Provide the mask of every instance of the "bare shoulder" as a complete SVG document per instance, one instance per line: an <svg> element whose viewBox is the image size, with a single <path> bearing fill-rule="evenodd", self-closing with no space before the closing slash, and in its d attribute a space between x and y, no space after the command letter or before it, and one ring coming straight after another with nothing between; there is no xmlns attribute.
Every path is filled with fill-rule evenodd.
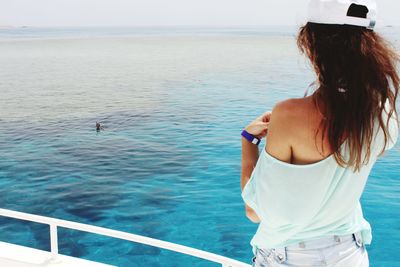
<svg viewBox="0 0 400 267"><path fill-rule="evenodd" d="M271 121L273 117L275 120L275 124L288 124L297 123L300 118L305 115L305 113L309 110L310 102L310 98L291 98L277 103L274 107L272 112Z"/></svg>
<svg viewBox="0 0 400 267"><path fill-rule="evenodd" d="M289 99L278 102L275 106L274 105L273 111L276 111L280 113L289 111L289 110L294 108L296 104L296 99Z"/></svg>
<svg viewBox="0 0 400 267"><path fill-rule="evenodd" d="M299 110L304 108L301 106L304 105L302 101L296 98L292 98L277 103L272 110L271 118L269 126L267 135L266 148L267 153L279 160L289 163L291 163L292 153L292 149L293 137L295 134L295 124L297 123Z"/></svg>
<svg viewBox="0 0 400 267"><path fill-rule="evenodd" d="M273 109L267 135L266 148L267 153L276 158L282 161L293 164L298 163L311 163L320 160L320 154L318 150L315 150L315 134L321 120L322 116L317 110L313 102L312 97L306 97L304 98L293 98L282 101L276 104Z"/></svg>

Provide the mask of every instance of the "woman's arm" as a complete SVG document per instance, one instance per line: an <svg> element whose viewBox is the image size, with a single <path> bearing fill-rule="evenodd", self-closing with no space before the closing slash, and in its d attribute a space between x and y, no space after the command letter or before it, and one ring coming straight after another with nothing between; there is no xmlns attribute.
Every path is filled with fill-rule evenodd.
<svg viewBox="0 0 400 267"><path fill-rule="evenodd" d="M251 175L258 160L259 154L259 150L257 145L251 143L242 136L242 159L241 182L241 189L242 191L249 180ZM266 112L246 127L246 131L260 139L264 138L267 134L268 128L271 112ZM246 215L253 223L259 223L260 219L253 209L251 209L246 203L245 206Z"/></svg>
<svg viewBox="0 0 400 267"><path fill-rule="evenodd" d="M253 144L248 141L243 137L242 138L242 160L241 183L241 189L243 192L243 189L247 183L256 164L259 156L259 151L257 146ZM251 209L246 203L245 206L246 215L251 221L255 223L259 223L260 221L259 217L258 216L253 209Z"/></svg>

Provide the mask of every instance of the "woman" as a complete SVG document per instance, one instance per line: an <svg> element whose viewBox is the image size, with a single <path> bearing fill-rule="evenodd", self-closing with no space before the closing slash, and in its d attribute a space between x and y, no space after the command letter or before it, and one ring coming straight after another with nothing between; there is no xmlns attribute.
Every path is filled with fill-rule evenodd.
<svg viewBox="0 0 400 267"><path fill-rule="evenodd" d="M399 123L396 108L396 100L400 85L400 80L396 68L400 56L374 31L375 5L370 1L314 0L310 2L308 23L300 29L297 41L300 50L308 56L316 73L318 86L312 95L302 98L285 100L277 104L272 112L267 112L248 125L242 133L242 167L241 188L248 218L260 226L251 241L254 253L253 266L327 266L346 267L369 266L368 254L365 245L370 244L372 237L370 225L363 216L360 199L371 170L378 157L394 146L398 136ZM266 145L259 156L258 144L263 137L267 137Z"/></svg>

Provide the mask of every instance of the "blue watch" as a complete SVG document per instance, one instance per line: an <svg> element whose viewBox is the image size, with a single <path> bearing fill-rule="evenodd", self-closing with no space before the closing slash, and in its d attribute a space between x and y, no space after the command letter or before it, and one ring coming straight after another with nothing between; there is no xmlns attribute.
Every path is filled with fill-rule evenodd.
<svg viewBox="0 0 400 267"><path fill-rule="evenodd" d="M257 145L259 145L261 141L260 139L249 133L245 130L243 130L241 134L243 137L251 143Z"/></svg>

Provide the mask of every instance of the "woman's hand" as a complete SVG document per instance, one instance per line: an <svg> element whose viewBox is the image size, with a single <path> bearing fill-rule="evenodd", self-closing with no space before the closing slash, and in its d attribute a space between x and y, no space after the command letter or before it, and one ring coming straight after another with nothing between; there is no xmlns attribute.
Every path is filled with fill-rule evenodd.
<svg viewBox="0 0 400 267"><path fill-rule="evenodd" d="M254 210L250 208L250 207L246 205L246 217L252 222L257 224L261 222L260 218L259 217Z"/></svg>
<svg viewBox="0 0 400 267"><path fill-rule="evenodd" d="M260 139L262 139L267 136L268 128L272 112L268 111L263 114L251 123L245 128L245 130L256 137Z"/></svg>

